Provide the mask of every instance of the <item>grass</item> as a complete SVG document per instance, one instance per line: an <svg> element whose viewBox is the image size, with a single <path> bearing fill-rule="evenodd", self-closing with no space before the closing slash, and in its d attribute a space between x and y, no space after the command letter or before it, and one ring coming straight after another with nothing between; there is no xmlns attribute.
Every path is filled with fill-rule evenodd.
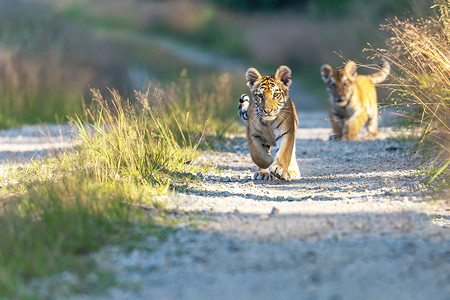
<svg viewBox="0 0 450 300"><path fill-rule="evenodd" d="M92 90L94 107L86 112L86 118L78 118L74 120L82 133L81 137L83 152L94 155L85 156L85 164L89 165L96 180L103 181L113 180L117 178L122 178L127 181L143 184L148 182L162 186L167 184L168 180L175 180L187 170L190 162L195 158L195 151L198 144L193 144L189 133L185 134L176 117L165 107L160 104L152 108L148 100L148 93L136 93L142 107L136 108L128 101L124 101L115 89L111 91L112 99L105 100L98 90ZM86 129L86 119L93 121ZM178 134L172 130L176 125Z"/></svg>
<svg viewBox="0 0 450 300"><path fill-rule="evenodd" d="M104 245L113 244L125 245L137 241L144 236L136 228L150 232L155 226L143 211L132 205L143 196L137 196L138 191L130 191L130 187L116 183L100 184L87 177L67 176L56 182L47 180L27 189L24 194L10 197L7 204L0 213L0 223L2 227L0 251L0 259L2 267L0 274L0 295L14 299L33 298L34 291L28 291L26 285L34 279L50 276L68 270L80 278L95 270L94 262L86 254L97 250Z"/></svg>
<svg viewBox="0 0 450 300"><path fill-rule="evenodd" d="M13 90L8 86L0 85L0 129L16 127L26 124L35 124L45 122L67 122L68 120L66 116L80 113L83 95L81 90L73 90L60 87L54 90L32 89L30 88L22 90Z"/></svg>
<svg viewBox="0 0 450 300"><path fill-rule="evenodd" d="M203 169L195 164L198 147L208 147L208 137L224 137L228 129L236 125L235 107L232 94L233 80L229 74L224 74L205 80L192 81L185 70L176 81L163 87L155 85L142 92L136 91L133 99L125 99L114 89L103 95L98 89L91 89L92 103L79 114L70 118L71 123L80 130L74 150L40 161L34 161L24 169L13 169L2 175L0 210L0 266L0 298L23 299L47 298L45 294L41 295L29 285L40 278L52 278L67 270L78 279L68 287L74 294L86 288L88 274L102 274L88 255L106 245L120 245L124 249L132 248L147 235L151 234L163 239L178 224L166 218L167 214L158 196L166 194L173 189L183 189L186 183L194 179L193 173ZM104 288L115 283L111 278L88 288L94 292L100 286ZM154 207L160 216L156 222L145 211ZM196 217L188 220L195 227L198 221ZM109 278L109 274L103 274L100 278Z"/></svg>
<svg viewBox="0 0 450 300"><path fill-rule="evenodd" d="M406 116L408 120L408 126L422 132L417 144L421 150L431 150L427 141L436 146L438 150L425 153L431 155L429 164L430 176L428 181L430 185L440 174L443 181L448 175L447 169L450 163L450 60L448 56L450 49L449 35L450 25L450 2L436 0L429 17L423 18L402 20L395 18L381 27L392 36L388 43L389 48L374 50L377 56L381 56L390 61L397 71L391 75L392 82L391 86L394 92L393 100L400 105L408 105Z"/></svg>
<svg viewBox="0 0 450 300"><path fill-rule="evenodd" d="M170 110L180 122L180 128L197 137L203 129L203 124L207 123L205 134L205 138L206 144L200 146L213 146L207 141L212 141L223 140L228 133L239 131L241 128L237 122L238 118L236 111L237 101L240 97L239 86L243 86L242 79L234 77L229 73L224 73L217 75L209 75L209 78L202 78L196 79L194 83L189 77L186 70L183 70L178 79L165 89L167 94L172 100L170 103Z"/></svg>
<svg viewBox="0 0 450 300"><path fill-rule="evenodd" d="M149 89L145 92L136 92L135 106L130 100L122 98L117 91L111 89L109 97L105 97L97 90L92 90L93 104L72 120L80 131L76 149L46 160L33 162L24 170L13 170L3 176L0 216L0 266L0 298L23 299L47 298L47 294L41 294L31 284L41 278L52 278L62 272L69 272L78 278L67 287L71 293L86 292L86 281L90 274L102 274L88 254L108 245L119 245L124 249L132 248L151 233L163 240L178 224L165 219L164 204L156 198L193 179L192 173L202 169L194 165L196 150L206 131L202 118L191 118L187 107L195 109L187 80L185 85L178 89L178 85L167 90ZM157 208L153 215L161 212L157 223L146 213L148 208ZM88 288L95 291L98 286L106 287L115 282L112 278ZM178 98L181 91L185 95L182 102L170 103L170 97ZM195 218L190 221L195 225Z"/></svg>
<svg viewBox="0 0 450 300"><path fill-rule="evenodd" d="M77 279L76 283L69 287L75 293L85 288L85 277L89 274L103 272L95 267L95 263L87 254L97 250L106 245L119 245L125 250L151 234L163 238L173 229L164 223L155 224L142 207L152 206L162 208L164 204L156 202L155 195L166 193L166 187L157 185L132 183L125 180L111 180L99 181L88 169L77 153L67 153L63 157L35 163L16 177L18 184L9 187L1 201L0 223L2 227L0 249L0 294L2 299L39 299L38 290L29 287L34 280L53 276L64 271L73 274Z"/></svg>

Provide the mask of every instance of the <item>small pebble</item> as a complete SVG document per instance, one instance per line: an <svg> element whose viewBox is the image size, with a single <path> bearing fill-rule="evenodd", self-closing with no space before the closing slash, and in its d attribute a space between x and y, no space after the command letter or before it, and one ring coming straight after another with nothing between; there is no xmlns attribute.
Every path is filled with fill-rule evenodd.
<svg viewBox="0 0 450 300"><path fill-rule="evenodd" d="M274 215L280 214L278 213L280 212L278 208L274 207L273 206L271 213L269 214Z"/></svg>
<svg viewBox="0 0 450 300"><path fill-rule="evenodd" d="M231 178L229 177L221 177L219 180L219 181L224 182L230 182L231 180Z"/></svg>

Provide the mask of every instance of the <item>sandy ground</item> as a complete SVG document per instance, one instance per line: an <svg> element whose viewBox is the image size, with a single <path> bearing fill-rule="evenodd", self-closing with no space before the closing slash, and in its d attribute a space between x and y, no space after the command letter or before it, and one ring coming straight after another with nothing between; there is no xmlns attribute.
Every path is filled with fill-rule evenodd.
<svg viewBox="0 0 450 300"><path fill-rule="evenodd" d="M289 182L276 181L268 182L255 181L250 178L256 169L249 156L245 139L241 136L233 137L229 143L230 151L203 153L200 160L217 168L206 174L198 174L199 182L190 184L185 193L177 193L163 199L174 212L168 217L180 220L178 231L162 243L151 236L137 248L126 252L118 246L106 248L92 255L100 267L114 275L117 284L100 294L72 295L65 286L76 285L81 280L68 273L38 282L40 293L48 298L61 299L334 299L450 299L450 242L448 193L436 195L426 190L421 183L421 175L417 173L417 157L409 152L409 144L393 138L399 134L389 127L383 127L376 139L347 142L328 142L329 126L324 113L300 112L300 128L297 134L297 159L303 176L300 180ZM0 132L0 159L27 159L65 146L64 138L71 130L66 128L61 132L54 127L49 138L44 138L33 129ZM100 279L93 275L89 280L94 284Z"/></svg>

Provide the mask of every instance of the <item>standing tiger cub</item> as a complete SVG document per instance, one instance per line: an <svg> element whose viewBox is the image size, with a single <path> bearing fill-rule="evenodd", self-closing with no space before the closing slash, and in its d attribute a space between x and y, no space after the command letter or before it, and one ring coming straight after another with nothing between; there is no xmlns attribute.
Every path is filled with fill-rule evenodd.
<svg viewBox="0 0 450 300"><path fill-rule="evenodd" d="M275 177L282 180L288 181L300 178L300 173L296 159L295 148L295 137L298 124L298 118L294 104L289 97L289 87L292 83L291 78L291 70L286 66L280 66L274 75L267 76L263 76L254 68L249 68L246 74L247 85L250 89L253 101L250 106L250 99L246 94L242 95L239 101L238 113L241 118L247 121L247 130L246 134L249 149L252 160L260 168L254 175L254 179L259 180L271 180ZM276 154L275 158L270 154L270 147L276 147Z"/></svg>
<svg viewBox="0 0 450 300"><path fill-rule="evenodd" d="M381 71L370 75L358 75L356 71L357 67L353 61L349 61L343 69L333 69L330 65L326 64L321 67L321 75L323 80L326 84L329 95L329 107L328 112L332 127L333 133L329 140L337 139L354 140L364 125L366 124L370 135L376 135L378 131L378 117L377 96L374 84L380 83L386 79L390 71L390 64L385 60L381 60Z"/></svg>

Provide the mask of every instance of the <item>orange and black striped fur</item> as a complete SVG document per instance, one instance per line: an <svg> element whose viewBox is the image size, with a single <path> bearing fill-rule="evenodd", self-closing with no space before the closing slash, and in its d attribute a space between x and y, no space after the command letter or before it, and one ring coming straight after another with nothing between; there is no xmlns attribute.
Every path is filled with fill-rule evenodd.
<svg viewBox="0 0 450 300"><path fill-rule="evenodd" d="M259 72L253 68L248 69L246 73L247 84L250 89L253 100L251 106L249 97L244 94L239 101L238 112L241 118L247 121L247 138L250 154L253 161L260 169L254 174L254 179L259 180L271 180L275 178L288 181L300 178L300 172L297 164L295 150L295 137L298 124L298 119L295 107L289 96L289 87L291 83L291 70L286 66L280 66L274 75L266 76L261 76ZM270 152L271 147L276 147L276 152L275 159Z"/></svg>
<svg viewBox="0 0 450 300"><path fill-rule="evenodd" d="M390 70L390 64L385 60L381 60L381 71L370 75L358 75L356 71L357 67L353 61L349 61L343 69L333 69L330 65L326 64L321 67L321 75L323 80L326 84L329 95L329 116L333 130L333 134L329 140L337 139L354 140L364 125L367 125L368 130L370 135L376 135L378 131L378 117L377 96L374 84L381 83L388 77Z"/></svg>

